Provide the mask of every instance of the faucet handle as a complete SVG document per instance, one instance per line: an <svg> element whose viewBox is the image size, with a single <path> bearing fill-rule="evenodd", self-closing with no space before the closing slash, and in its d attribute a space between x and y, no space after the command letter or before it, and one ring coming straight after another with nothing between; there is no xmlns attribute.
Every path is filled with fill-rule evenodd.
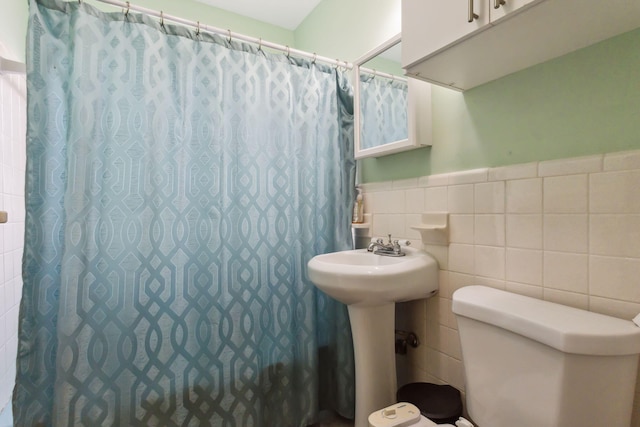
<svg viewBox="0 0 640 427"><path fill-rule="evenodd" d="M402 246L407 246L407 247L411 245L411 241L404 239L402 240L394 240L393 243L393 248L394 252L398 254L402 253Z"/></svg>

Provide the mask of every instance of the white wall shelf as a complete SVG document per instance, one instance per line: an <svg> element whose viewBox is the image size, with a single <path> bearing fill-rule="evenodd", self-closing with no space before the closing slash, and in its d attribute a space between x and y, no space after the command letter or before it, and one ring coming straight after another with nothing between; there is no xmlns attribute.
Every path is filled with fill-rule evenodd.
<svg viewBox="0 0 640 427"><path fill-rule="evenodd" d="M423 244L428 245L449 245L449 214L446 212L438 212L436 213L423 213L421 216L421 223L410 227L412 229L419 231L421 234Z"/></svg>
<svg viewBox="0 0 640 427"><path fill-rule="evenodd" d="M367 229L371 227L371 219L372 215L370 214L364 214L364 222L360 223L352 223L352 228L357 229Z"/></svg>

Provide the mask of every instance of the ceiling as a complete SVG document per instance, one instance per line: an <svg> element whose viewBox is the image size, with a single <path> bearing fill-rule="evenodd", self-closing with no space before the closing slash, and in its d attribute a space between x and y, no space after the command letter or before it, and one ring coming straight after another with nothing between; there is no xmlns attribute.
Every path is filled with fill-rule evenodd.
<svg viewBox="0 0 640 427"><path fill-rule="evenodd" d="M292 30L296 29L308 14L311 13L321 0L198 0L196 1L241 15L253 18L260 21L265 22L287 29Z"/></svg>

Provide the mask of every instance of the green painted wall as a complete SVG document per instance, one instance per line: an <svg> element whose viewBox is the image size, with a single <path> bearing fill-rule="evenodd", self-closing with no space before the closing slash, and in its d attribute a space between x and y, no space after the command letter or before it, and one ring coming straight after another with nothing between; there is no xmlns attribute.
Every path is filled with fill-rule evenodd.
<svg viewBox="0 0 640 427"><path fill-rule="evenodd" d="M294 35L292 31L216 8L191 0L134 0L130 3L150 9L162 11L168 14L195 21L221 28L230 29L234 32L260 38L284 45L295 46ZM28 0L2 0L2 10L0 14L0 41L11 54L14 60L24 61L28 14ZM117 12L119 8L91 0L82 0L89 4L107 12Z"/></svg>
<svg viewBox="0 0 640 427"><path fill-rule="evenodd" d="M312 13L307 17L295 31L295 37L296 45L299 49L311 52L316 52L321 55L351 62L389 39L401 31L401 0L322 0Z"/></svg>
<svg viewBox="0 0 640 427"><path fill-rule="evenodd" d="M0 16L0 42L5 49L0 49L4 56L13 60L24 62L27 21L28 17L28 4L27 0L2 0Z"/></svg>
<svg viewBox="0 0 640 427"><path fill-rule="evenodd" d="M609 40L462 93L438 87L433 87L433 146L360 162L363 182L385 181L474 168L499 166L640 148L640 48L640 29ZM298 48L321 52L326 56L353 60L395 34L399 28L400 1L324 0L295 32Z"/></svg>
<svg viewBox="0 0 640 427"><path fill-rule="evenodd" d="M421 149L375 159L366 159L362 165L364 182L391 180L480 167L489 167L618 151L640 148L640 29L630 32L462 93L438 87L433 87L433 147Z"/></svg>
<svg viewBox="0 0 640 427"><path fill-rule="evenodd" d="M256 20L206 5L202 3L191 0L132 0L131 2L140 6L155 10L161 10L166 13L190 20L197 21L213 26L225 29L230 29L235 32L255 37L285 45L294 46L294 35L292 31ZM98 3L94 1L93 4Z"/></svg>
<svg viewBox="0 0 640 427"><path fill-rule="evenodd" d="M640 148L640 48L640 29L462 93L438 87L433 87L433 147L362 161L361 166L364 182L391 180L480 167L488 167ZM400 0L323 0L303 23L293 32L248 18L210 7L192 0L135 0L135 4L257 37L329 57L352 61L400 31ZM4 0L0 21L0 41L11 58L23 60L28 0ZM115 9L90 0L84 0L107 10Z"/></svg>
<svg viewBox="0 0 640 427"><path fill-rule="evenodd" d="M348 61L352 61L394 35L400 32L400 0L350 0L346 3L342 0L323 0L307 19L297 28L295 32L222 10L191 0L133 0L133 4L156 10L161 10L167 13L222 28L228 28L235 32L241 33L326 56ZM0 40L10 52L14 52L14 59L24 60L24 54L29 0L2 0L2 13L0 13ZM83 0L105 11L116 11L119 9L93 0Z"/></svg>
<svg viewBox="0 0 640 427"><path fill-rule="evenodd" d="M385 72L397 76L404 77L404 70L400 62L378 56L361 65L364 67L377 71Z"/></svg>

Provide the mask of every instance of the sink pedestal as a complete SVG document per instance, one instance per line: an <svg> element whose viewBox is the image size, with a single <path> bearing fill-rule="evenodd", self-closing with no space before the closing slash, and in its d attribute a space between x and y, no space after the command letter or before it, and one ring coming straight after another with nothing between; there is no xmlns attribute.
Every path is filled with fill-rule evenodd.
<svg viewBox="0 0 640 427"><path fill-rule="evenodd" d="M436 260L425 252L409 247L403 247L403 257L391 257L374 254L363 249L320 254L312 258L308 264L309 278L321 291L347 305L352 329L356 377L356 414L355 427L368 427L368 417L370 413L395 403L397 386L395 356L395 303L431 297L438 290L438 265Z"/></svg>
<svg viewBox="0 0 640 427"><path fill-rule="evenodd" d="M397 379L396 374L395 349L395 302L381 305L369 306L349 305L348 309L354 344L355 372L356 387L355 394L356 398L355 427L368 427L368 417L373 411L384 408L396 402Z"/></svg>

